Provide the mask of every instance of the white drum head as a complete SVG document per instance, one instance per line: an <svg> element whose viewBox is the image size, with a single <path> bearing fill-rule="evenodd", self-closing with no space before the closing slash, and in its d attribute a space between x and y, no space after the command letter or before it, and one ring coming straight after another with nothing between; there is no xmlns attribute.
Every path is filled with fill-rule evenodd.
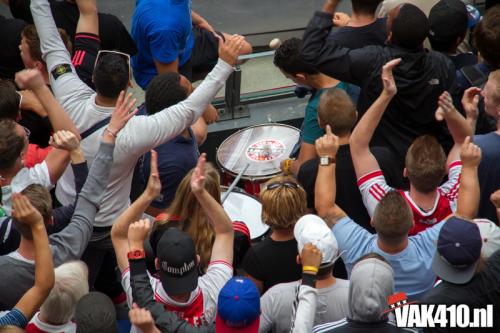
<svg viewBox="0 0 500 333"><path fill-rule="evenodd" d="M249 229L251 239L255 239L265 234L270 227L264 224L263 225L261 218L262 206L260 202L254 198L244 193L231 192L223 204L223 206L232 221L241 221L245 223ZM224 195L224 192L220 193Z"/></svg>
<svg viewBox="0 0 500 333"><path fill-rule="evenodd" d="M280 173L280 162L288 157L299 138L300 133L298 129L287 125L275 123L252 126L239 131L233 134L222 143L217 152L217 160L223 170L236 175L244 169L248 163L249 167L243 175L242 179L265 179Z"/></svg>

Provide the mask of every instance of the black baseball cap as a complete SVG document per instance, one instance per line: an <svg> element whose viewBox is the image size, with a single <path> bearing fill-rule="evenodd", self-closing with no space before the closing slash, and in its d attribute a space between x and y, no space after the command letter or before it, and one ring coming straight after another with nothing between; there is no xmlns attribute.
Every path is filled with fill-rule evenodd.
<svg viewBox="0 0 500 333"><path fill-rule="evenodd" d="M429 35L429 39L437 41L447 41L450 39L455 39L464 35L468 27L469 16L466 5L461 0L441 0L430 10L429 17L430 28Z"/></svg>
<svg viewBox="0 0 500 333"><path fill-rule="evenodd" d="M176 228L168 228L163 234L157 244L156 252L159 265L159 274L162 285L166 293L172 295L177 295L191 292L198 286L198 268L195 244L189 235Z"/></svg>

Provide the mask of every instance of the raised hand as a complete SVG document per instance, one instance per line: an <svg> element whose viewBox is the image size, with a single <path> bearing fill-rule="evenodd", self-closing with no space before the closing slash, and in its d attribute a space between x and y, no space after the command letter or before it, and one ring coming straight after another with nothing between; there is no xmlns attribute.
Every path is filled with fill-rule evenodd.
<svg viewBox="0 0 500 333"><path fill-rule="evenodd" d="M456 108L454 107L451 95L446 91L444 91L440 96L438 102L438 108L435 113L435 116L436 120L440 121L444 120L445 117L451 113L456 112Z"/></svg>
<svg viewBox="0 0 500 333"><path fill-rule="evenodd" d="M150 174L146 189L146 193L151 200L156 199L161 193L161 182L159 176L157 160L157 152L151 149L151 151Z"/></svg>
<svg viewBox="0 0 500 333"><path fill-rule="evenodd" d="M461 102L463 107L466 114L466 117L470 119L477 119L478 117L479 110L478 109L478 105L480 97L481 89L476 87L472 87L465 90Z"/></svg>
<svg viewBox="0 0 500 333"><path fill-rule="evenodd" d="M73 151L80 148L80 143L77 137L72 132L65 130L61 130L54 133L50 138L49 143L52 147L69 151Z"/></svg>
<svg viewBox="0 0 500 333"><path fill-rule="evenodd" d="M462 145L460 155L463 167L476 167L480 164L481 158L481 149L471 141L471 137L468 135Z"/></svg>
<svg viewBox="0 0 500 333"><path fill-rule="evenodd" d="M335 158L339 148L339 138L332 133L330 125L326 125L326 134L320 138L316 140L315 145L318 156L322 157L326 157Z"/></svg>
<svg viewBox="0 0 500 333"><path fill-rule="evenodd" d="M206 154L202 153L199 158L196 166L191 176L190 183L191 188L194 194L199 193L203 191L204 189L205 181L206 177L205 176L205 172Z"/></svg>
<svg viewBox="0 0 500 333"><path fill-rule="evenodd" d="M490 200L497 209L500 209L500 189L491 194L490 199Z"/></svg>
<svg viewBox="0 0 500 333"><path fill-rule="evenodd" d="M227 37L225 43L219 36L219 57L231 66L235 66L237 63L238 57L240 53L242 46L243 48L244 37L240 35L234 35Z"/></svg>
<svg viewBox="0 0 500 333"><path fill-rule="evenodd" d="M25 195L17 193L12 194L12 215L15 220L22 223L26 224L32 228L39 224L43 225L44 223L43 218L38 210L32 205L30 201Z"/></svg>
<svg viewBox="0 0 500 333"><path fill-rule="evenodd" d="M149 233L150 227L150 221L147 219L142 219L135 222L130 225L128 231L128 238L130 250L144 250L144 242Z"/></svg>
<svg viewBox="0 0 500 333"><path fill-rule="evenodd" d="M116 136L118 133L127 123L138 111L136 107L135 109L136 99L132 99L132 93L129 93L125 98L125 92L121 90L121 92L116 103L115 111L113 113L111 119L107 128L110 132Z"/></svg>
<svg viewBox="0 0 500 333"><path fill-rule="evenodd" d="M133 308L129 312L129 317L130 321L133 325L137 327L144 333L153 333L160 332L156 327L153 318L151 314L148 310L141 308L135 303L133 303Z"/></svg>
<svg viewBox="0 0 500 333"><path fill-rule="evenodd" d="M44 86L45 84L41 72L37 69L26 69L16 73L15 77L15 81L18 87L22 89L31 90L35 90Z"/></svg>
<svg viewBox="0 0 500 333"><path fill-rule="evenodd" d="M314 270L306 269L312 267L318 269L321 264L322 259L322 255L320 250L315 246L311 243L306 243L304 246L300 255L302 266L304 271L311 274L316 274L318 270Z"/></svg>
<svg viewBox="0 0 500 333"><path fill-rule="evenodd" d="M394 78L393 74L393 70L396 66L400 64L402 60L401 58L397 58L390 61L386 63L383 67L381 76L383 83L384 88L384 92L390 96L395 96L397 92L397 87Z"/></svg>
<svg viewBox="0 0 500 333"><path fill-rule="evenodd" d="M332 22L334 26L341 27L346 27L349 22L351 18L349 15L343 12L335 12L333 16Z"/></svg>

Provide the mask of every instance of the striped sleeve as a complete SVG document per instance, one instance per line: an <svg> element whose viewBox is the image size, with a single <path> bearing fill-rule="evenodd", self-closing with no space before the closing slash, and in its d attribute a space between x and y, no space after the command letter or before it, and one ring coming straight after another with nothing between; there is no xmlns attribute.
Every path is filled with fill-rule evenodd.
<svg viewBox="0 0 500 333"><path fill-rule="evenodd" d="M22 312L15 308L0 317L0 327L10 325L22 328L23 329L27 326L28 322L27 318L26 318Z"/></svg>
<svg viewBox="0 0 500 333"><path fill-rule="evenodd" d="M439 188L440 193L451 201L455 201L457 199L460 182L460 177L462 168L462 164L459 160L451 163L448 168L448 181L443 184Z"/></svg>
<svg viewBox="0 0 500 333"><path fill-rule="evenodd" d="M357 184L362 196L363 202L370 216L372 218L376 207L378 203L385 195L389 191L394 190L389 186L387 184L385 178L381 170L377 170L367 174L363 176L358 179Z"/></svg>

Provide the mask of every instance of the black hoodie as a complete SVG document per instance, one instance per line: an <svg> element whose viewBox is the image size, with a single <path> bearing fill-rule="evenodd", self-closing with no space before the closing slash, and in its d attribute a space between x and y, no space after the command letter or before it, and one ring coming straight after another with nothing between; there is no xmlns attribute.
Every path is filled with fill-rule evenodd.
<svg viewBox="0 0 500 333"><path fill-rule="evenodd" d="M398 92L389 105L373 137L372 145L386 146L392 149L403 162L408 147L416 137L426 134L431 134L437 137L438 141L446 146L451 147L452 142L444 122L438 123L434 117L437 106L438 97L445 89L454 94L456 77L453 63L445 56L436 52L430 52L423 49L417 50L408 50L391 45L385 46L366 46L360 49L353 50L337 45L327 37L332 27L332 15L322 12L316 12L307 27L303 39L303 46L301 54L303 60L314 65L321 72L345 82L355 84L361 87L361 91L358 102L358 111L361 117L378 97L383 89L381 77L382 66L389 61L396 58L402 58L401 64L394 69L394 75L398 89Z"/></svg>

